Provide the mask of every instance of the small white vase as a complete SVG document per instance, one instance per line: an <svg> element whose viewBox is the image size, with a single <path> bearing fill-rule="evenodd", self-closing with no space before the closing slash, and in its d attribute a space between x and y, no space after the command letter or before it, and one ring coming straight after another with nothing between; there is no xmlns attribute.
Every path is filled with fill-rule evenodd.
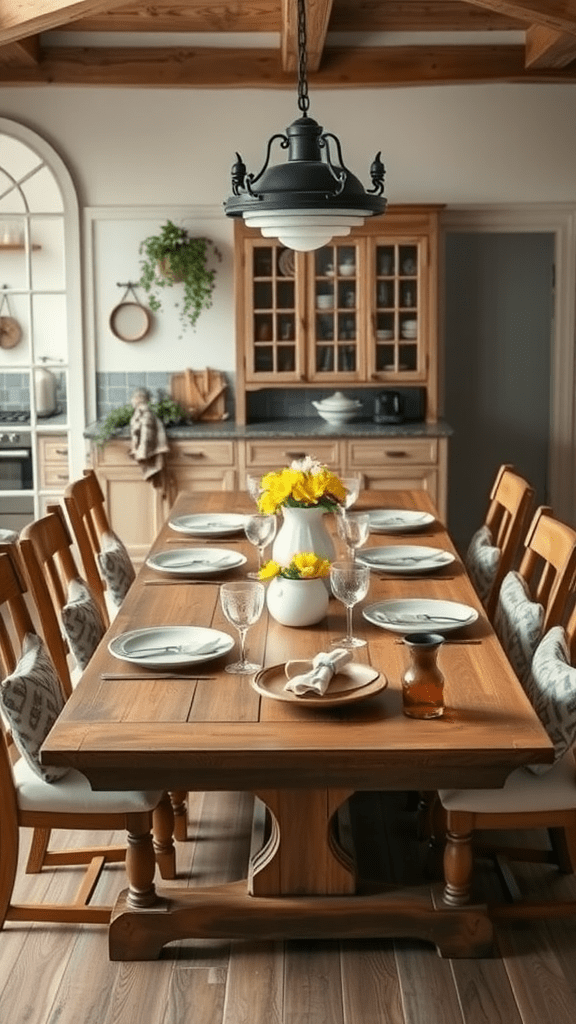
<svg viewBox="0 0 576 1024"><path fill-rule="evenodd" d="M282 566L287 566L295 554L306 552L313 553L319 557L334 561L336 554L334 543L325 525L324 518L325 513L323 509L316 507L305 508L283 507L283 522L274 540L272 548L272 558Z"/></svg>
<svg viewBox="0 0 576 1024"><path fill-rule="evenodd" d="M276 577L271 580L267 590L266 600L268 609L273 618L283 625L294 627L300 627L312 625L320 621L326 616L329 602L329 596L323 581L320 577L306 580L298 579L286 579L282 577Z"/></svg>

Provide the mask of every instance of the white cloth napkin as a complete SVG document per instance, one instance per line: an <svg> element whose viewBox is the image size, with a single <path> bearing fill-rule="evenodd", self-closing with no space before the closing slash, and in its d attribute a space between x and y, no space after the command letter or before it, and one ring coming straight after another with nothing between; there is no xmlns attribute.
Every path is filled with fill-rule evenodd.
<svg viewBox="0 0 576 1024"><path fill-rule="evenodd" d="M284 689L293 692L298 696L311 692L321 695L325 693L332 678L339 670L351 660L353 653L343 648L336 648L332 651L318 653L312 661L312 669L306 673L295 676L287 683ZM286 672L293 662L286 663Z"/></svg>

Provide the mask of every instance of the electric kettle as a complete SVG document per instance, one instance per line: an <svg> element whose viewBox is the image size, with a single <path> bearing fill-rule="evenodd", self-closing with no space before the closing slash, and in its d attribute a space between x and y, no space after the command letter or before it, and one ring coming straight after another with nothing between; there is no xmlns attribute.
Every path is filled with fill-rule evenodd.
<svg viewBox="0 0 576 1024"><path fill-rule="evenodd" d="M379 393L375 399L374 418L374 422L379 423L402 423L404 416L404 401L403 397L399 392L391 390L386 390Z"/></svg>

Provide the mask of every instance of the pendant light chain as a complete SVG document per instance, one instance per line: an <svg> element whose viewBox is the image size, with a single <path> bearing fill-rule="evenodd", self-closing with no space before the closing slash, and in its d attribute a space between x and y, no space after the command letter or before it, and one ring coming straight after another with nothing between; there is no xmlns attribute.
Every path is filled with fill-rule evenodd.
<svg viewBox="0 0 576 1024"><path fill-rule="evenodd" d="M298 0L298 106L301 112L306 116L309 108L309 102L307 76L306 21L305 0Z"/></svg>

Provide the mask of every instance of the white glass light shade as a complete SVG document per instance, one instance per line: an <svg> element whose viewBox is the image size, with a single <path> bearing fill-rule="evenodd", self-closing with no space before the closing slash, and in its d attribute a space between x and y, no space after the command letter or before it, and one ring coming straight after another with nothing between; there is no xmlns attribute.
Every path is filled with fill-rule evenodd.
<svg viewBox="0 0 576 1024"><path fill-rule="evenodd" d="M260 229L264 237L278 238L286 247L298 251L311 251L327 245L333 237L348 235L352 228L362 225L366 215L360 210L319 210L281 210L270 212L247 211L242 215L248 226Z"/></svg>

